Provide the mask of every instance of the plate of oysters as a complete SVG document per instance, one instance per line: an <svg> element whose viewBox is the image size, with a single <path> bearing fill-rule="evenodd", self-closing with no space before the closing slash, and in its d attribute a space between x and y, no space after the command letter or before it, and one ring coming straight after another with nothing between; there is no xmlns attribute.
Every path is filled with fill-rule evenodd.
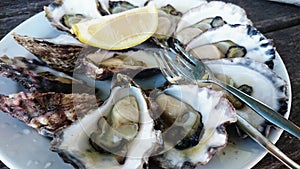
<svg viewBox="0 0 300 169"><path fill-rule="evenodd" d="M289 78L285 66L271 41L257 30L248 18L244 9L236 5L219 1L211 1L191 0L187 2L179 0L130 0L126 1L110 0L71 0L55 1L44 7L44 11L30 18L11 31L0 43L0 103L0 159L10 168L52 169L83 168L202 168L251 168L268 153L236 125L238 113L274 143L278 140L283 131L275 128L252 110L230 94L211 84L196 85L192 84L170 84L161 73L155 54L158 47L153 40L167 41L171 36L179 41L183 48L209 66L218 78L265 103L288 118L291 104L291 90ZM154 33L142 42L126 49L112 50L93 47L79 39L71 29L73 25L88 22L95 19L117 15L153 4L156 8L158 25Z"/></svg>

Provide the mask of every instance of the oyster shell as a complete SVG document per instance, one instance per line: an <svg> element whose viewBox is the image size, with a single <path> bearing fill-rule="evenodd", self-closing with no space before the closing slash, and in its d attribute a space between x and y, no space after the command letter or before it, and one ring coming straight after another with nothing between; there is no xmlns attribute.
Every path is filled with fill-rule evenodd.
<svg viewBox="0 0 300 169"><path fill-rule="evenodd" d="M54 132L61 128L66 126L76 121L78 117L82 116L90 110L95 109L103 102L98 99L93 95L85 94L67 94L50 92L46 93L27 93L21 92L16 94L12 94L8 96L0 95L0 110L19 120L24 122L29 126L37 130L40 134L48 137L52 137Z"/></svg>
<svg viewBox="0 0 300 169"><path fill-rule="evenodd" d="M207 30L225 24L247 24L252 25L252 22L248 19L245 10L240 7L236 5L219 1L213 1L209 2L206 2L196 7L190 9L182 15L177 25L175 36L180 41L184 44L187 44L191 40L198 35Z"/></svg>
<svg viewBox="0 0 300 169"><path fill-rule="evenodd" d="M231 78L235 85L237 87L245 85L252 87L252 92L250 95L268 105L276 111L284 115L287 111L288 94L287 91L287 83L277 75L263 63L257 62L250 59L244 58L235 58L233 59L226 59L206 61L205 62L211 69L215 73L220 75L221 78L223 74L224 75ZM237 113L258 129L260 131L268 135L269 127L266 127L266 123L265 119L260 116L249 108L250 107L244 106L246 107L237 108Z"/></svg>
<svg viewBox="0 0 300 169"><path fill-rule="evenodd" d="M121 0L98 0L100 4L100 10L102 15L107 15L122 12L131 9L144 6L144 5L146 2L146 0L125 0L127 1Z"/></svg>
<svg viewBox="0 0 300 169"><path fill-rule="evenodd" d="M161 129L164 142L164 148L154 159L160 161L162 168L184 168L188 165L193 168L199 165L206 164L215 153L226 145L227 141L227 134L225 130L225 125L236 121L236 115L233 107L223 95L223 93L210 90L206 88L201 88L196 85L173 85L161 92L160 91L152 93L151 97L152 103L152 112L155 113L153 117L156 121L157 126Z"/></svg>
<svg viewBox="0 0 300 169"><path fill-rule="evenodd" d="M149 113L148 106L148 102L140 88L135 84L126 76L119 74L115 85L112 89L109 97L102 106L86 115L78 121L74 123L70 126L58 132L51 143L51 149L54 151L59 153L64 160L79 168L142 168L147 161L148 157L159 142L154 129L154 123Z"/></svg>
<svg viewBox="0 0 300 169"><path fill-rule="evenodd" d="M272 69L274 65L273 61L275 58L275 49L271 40L268 39L257 30L257 29L250 25L244 25L236 24L234 25L227 24L207 31L203 33L196 37L192 40L186 45L186 49L190 52L196 57L203 59L217 59L225 57L244 57L252 59L256 61L261 62L267 64ZM206 56L206 54L216 56L213 58ZM206 51L205 48L209 48Z"/></svg>
<svg viewBox="0 0 300 169"><path fill-rule="evenodd" d="M148 3L154 3L156 4L158 8L163 8L168 6L172 6L175 10L181 13L181 14L184 13L191 8L201 5L201 4L206 3L206 0L189 0L189 3L187 3L181 0L149 0Z"/></svg>
<svg viewBox="0 0 300 169"><path fill-rule="evenodd" d="M47 19L50 21L53 26L60 30L70 32L70 28L72 24L80 22L88 19L101 17L100 10L99 12L98 7L99 5L97 0L84 0L86 1L78 0L54 0L51 4L46 7L44 7L44 10L46 14Z"/></svg>
<svg viewBox="0 0 300 169"><path fill-rule="evenodd" d="M82 49L87 46L78 41L70 35L62 34L54 38L44 39L46 38L36 38L14 34L12 35L16 41L30 52L47 64L50 67L59 71L67 72L71 72L74 70L78 57L78 56Z"/></svg>
<svg viewBox="0 0 300 169"><path fill-rule="evenodd" d="M150 75L160 70L157 67L157 63L153 55L153 51L144 50L142 49L136 50L132 50L124 51L114 51L100 50L87 54L82 60L75 72L75 73L79 74L83 74L95 79L101 80L112 77L115 74L120 73L131 74L130 77L139 76L147 76L148 72L146 71L151 71Z"/></svg>
<svg viewBox="0 0 300 169"><path fill-rule="evenodd" d="M5 55L0 58L0 76L6 77L18 82L26 89L33 93L35 92L42 93L50 92L65 93L94 93L95 89L88 86L83 82L73 78L61 72L54 71L54 70L47 67L41 63L36 60L31 60L26 58L20 57L9 58L9 57Z"/></svg>
<svg viewBox="0 0 300 169"><path fill-rule="evenodd" d="M157 5L158 11L159 26L158 26L157 30L153 36L159 39L166 39L170 37L175 31L176 26L181 17L183 13L189 9L189 8L197 6L207 1L199 1L195 0L191 1L187 4L180 0L151 0L146 3L148 4L153 3Z"/></svg>

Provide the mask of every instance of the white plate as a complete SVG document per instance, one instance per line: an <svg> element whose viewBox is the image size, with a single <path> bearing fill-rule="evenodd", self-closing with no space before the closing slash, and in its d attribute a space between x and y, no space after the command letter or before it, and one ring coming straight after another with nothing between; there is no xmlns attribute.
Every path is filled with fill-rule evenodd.
<svg viewBox="0 0 300 169"><path fill-rule="evenodd" d="M15 169L21 169L25 168L36 169L65 169L72 168L71 166L63 162L56 153L50 151L49 148L50 140L40 135L34 130L28 127L21 122L3 113L0 113L0 160L4 162L9 167ZM250 139L241 139L230 133L230 141L227 147L221 151L206 165L200 168L213 169L220 168L224 169L245 168L250 168L263 158L267 152L256 143ZM30 53L16 43L10 33L15 32L22 35L28 35L34 37L54 37L60 33L60 32L51 27L44 15L44 11L38 14L27 20L11 31L8 35L4 37L0 43L0 54L1 56L5 54L11 57L18 56L33 57ZM287 118L289 115L291 104L291 90L289 78L285 66L277 53L277 58L275 61L275 71L284 79L288 82L288 86L289 100ZM0 93L5 94L16 93L18 90L18 85L12 81L5 78L0 78ZM278 130L271 133L271 140L275 142L279 139L282 132Z"/></svg>

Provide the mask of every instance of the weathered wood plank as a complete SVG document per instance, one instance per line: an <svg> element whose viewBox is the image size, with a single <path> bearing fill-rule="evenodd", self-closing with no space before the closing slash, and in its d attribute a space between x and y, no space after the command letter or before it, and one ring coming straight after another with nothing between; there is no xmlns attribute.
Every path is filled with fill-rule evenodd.
<svg viewBox="0 0 300 169"><path fill-rule="evenodd" d="M252 20L256 28L262 32L263 33L269 32L285 28L293 26L300 24L300 7L295 5L278 3L279 2L274 2L263 0L224 0L224 2L229 2L240 6L245 9L246 12L248 16L248 18Z"/></svg>
<svg viewBox="0 0 300 169"><path fill-rule="evenodd" d="M299 126L300 126L300 111L299 113L300 107L300 71L299 67L300 61L300 48L299 44L300 40L300 25L265 34L266 36L273 39L276 47L285 64L289 74L292 86L292 107L290 117L291 120ZM300 163L300 140L293 137L285 132L284 133L276 144L277 148L278 147L284 152L291 158L299 163ZM265 158L256 165L253 169L262 169L281 168L285 168L283 164L281 163L275 158L268 154Z"/></svg>
<svg viewBox="0 0 300 169"><path fill-rule="evenodd" d="M1 39L10 31L15 27L25 20L29 18L35 14L41 11L43 11L43 6L48 5L53 0L38 0L40 1L34 0L24 0L26 1L18 0L14 0L12 1L1 1L0 4L0 39Z"/></svg>

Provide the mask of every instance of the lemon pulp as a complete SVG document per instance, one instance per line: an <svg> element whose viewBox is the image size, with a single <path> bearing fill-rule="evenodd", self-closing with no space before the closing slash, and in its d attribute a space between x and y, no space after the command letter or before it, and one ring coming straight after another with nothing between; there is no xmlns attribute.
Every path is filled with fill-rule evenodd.
<svg viewBox="0 0 300 169"><path fill-rule="evenodd" d="M143 7L132 9L121 13L104 16L100 18L90 20L72 25L72 31L78 38L82 42L92 46L104 49L113 50L117 50L126 49L137 45L145 41L154 34L157 28L158 24L158 14L156 6L154 4Z"/></svg>

